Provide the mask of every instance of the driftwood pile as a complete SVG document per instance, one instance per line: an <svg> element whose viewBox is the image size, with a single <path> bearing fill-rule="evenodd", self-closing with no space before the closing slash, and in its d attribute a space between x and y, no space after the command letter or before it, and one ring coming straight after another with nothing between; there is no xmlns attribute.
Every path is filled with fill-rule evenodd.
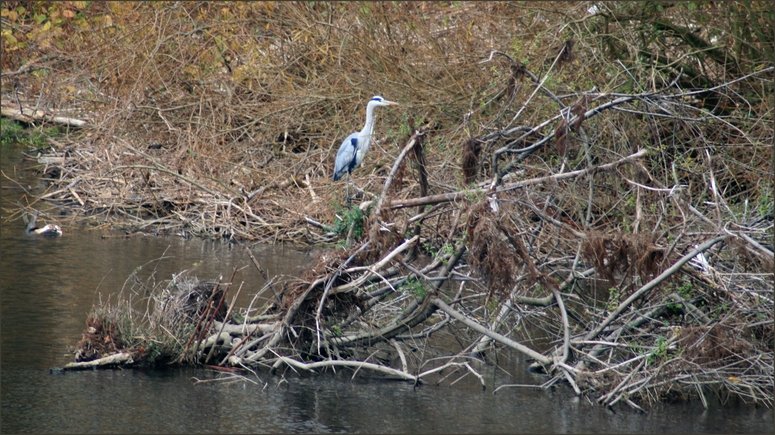
<svg viewBox="0 0 775 435"><path fill-rule="evenodd" d="M473 357L495 362L498 351L507 349L530 360L534 369L547 375L544 389L559 382L608 406L621 402L640 409L640 404L671 397L699 397L706 406L709 393L772 406L773 372L773 209L749 207L736 213L724 193L716 188L713 155L705 151L696 155L705 161L707 202L694 200L698 187L685 185L676 173L673 184L665 184L665 174L654 173L662 156L649 146L635 146L627 156L598 152L584 125L608 110L670 116L688 123L704 123L684 100L693 93L664 91L631 95L583 93L570 105L561 104L560 114L539 125L502 131L468 141L463 167L471 181L469 189L430 195L422 143L434 131L427 125L415 130L386 176L380 194L359 204L364 220L346 223L363 229L362 234L348 233L350 248L325 250L300 280L271 283L257 294L249 309L235 309L233 302L242 287L233 292L231 282L202 282L179 276L150 290L148 306L132 337L120 329L122 309L91 318L75 363L68 366L165 363L203 364L225 370L350 368L414 382L438 378L442 371L484 379L471 362ZM553 174L524 178L517 171L527 157L548 144L564 147L561 164ZM445 354L417 352L438 334L449 334L451 326L458 346ZM410 157L421 196L411 197L394 183L406 183ZM307 219L322 241L334 237L329 226ZM574 150L576 169L570 170L570 140L582 146ZM491 175L490 181L476 184L483 171ZM552 133L542 134L545 125L558 124ZM111 343L96 353L94 343ZM491 160L482 160L485 148L491 150Z"/></svg>

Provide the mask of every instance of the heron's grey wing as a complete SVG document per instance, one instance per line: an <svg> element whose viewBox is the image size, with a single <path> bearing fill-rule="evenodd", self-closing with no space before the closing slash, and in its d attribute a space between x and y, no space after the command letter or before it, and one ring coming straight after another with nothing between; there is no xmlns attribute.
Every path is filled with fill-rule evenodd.
<svg viewBox="0 0 775 435"><path fill-rule="evenodd" d="M333 179L336 180L340 179L344 174L352 171L355 166L355 159L357 144L357 133L352 133L341 144L336 156Z"/></svg>

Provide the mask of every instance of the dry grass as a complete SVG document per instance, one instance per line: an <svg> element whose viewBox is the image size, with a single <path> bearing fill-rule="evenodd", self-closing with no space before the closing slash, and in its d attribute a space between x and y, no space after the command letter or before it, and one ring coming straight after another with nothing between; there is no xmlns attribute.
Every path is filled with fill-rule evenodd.
<svg viewBox="0 0 775 435"><path fill-rule="evenodd" d="M365 100L377 93L403 103L399 108L379 112L376 144L354 178L357 184L376 193L397 151L416 125L431 119L436 126L425 147L431 195L491 177L491 152L516 138L502 133L515 125L535 125L557 113L557 105L544 90L536 93L528 75L550 73L544 82L556 96L594 87L607 92L648 84L652 88L662 87L672 79L669 68L647 70L634 56L618 66L605 56L606 43L630 49L638 43L613 21L611 31L619 39L615 44L599 32L600 18L569 19L584 16L588 5L580 3L420 3L416 4L366 3L313 4L237 3L225 5L202 3L108 3L87 6L94 25L86 31L68 27L69 42L37 49L46 56L38 75L3 78L4 95L46 109L61 109L90 120L85 132L57 151L70 154L58 185L72 187L54 198L85 205L87 212L103 219L119 218L135 227L148 228L142 221L154 220L153 227L167 231L251 240L315 243L322 238L304 229L306 216L329 224L342 197L342 184L331 182L333 156L342 137L361 127ZM581 118L567 133L562 120L548 125L558 136L524 168L526 178L554 172L561 157L570 165L583 165L580 140L598 143L588 159L602 162L644 143L663 151L649 165L650 173L665 185L688 184L692 197L705 194L698 177L709 169L718 171L718 188L734 197L765 195L758 163L772 154L763 144L772 136L771 128L762 123L746 126L745 134L718 126L652 118L638 121L627 113L618 113L587 126L593 137L579 137L578 128L588 122ZM621 180L606 180L592 205L598 226L611 227L612 193L632 188ZM581 216L586 187L580 185L559 194L562 209ZM747 110L765 114L767 100L741 97L734 104L749 103ZM750 95L766 93L765 83L745 82L739 91ZM417 196L417 184L408 181L396 197ZM710 162L695 145L702 142L719 154ZM23 59L9 55L3 70L15 70ZM489 54L493 48L509 53L510 58ZM574 107L574 114L587 105L582 98ZM735 96L726 92L713 94L727 99ZM540 138L546 128L526 138ZM522 148L536 140L510 145Z"/></svg>

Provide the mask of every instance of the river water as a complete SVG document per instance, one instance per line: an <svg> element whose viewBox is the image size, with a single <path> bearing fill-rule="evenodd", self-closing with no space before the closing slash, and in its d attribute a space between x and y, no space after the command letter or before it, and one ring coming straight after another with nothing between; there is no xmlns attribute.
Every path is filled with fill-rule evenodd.
<svg viewBox="0 0 775 435"><path fill-rule="evenodd" d="M18 185L3 177L0 192L0 433L188 433L211 432L255 433L334 432L420 433L771 433L773 425L772 409L739 405L722 407L713 399L707 411L697 402L657 405L644 414L621 408L611 411L575 397L562 387L550 391L517 388L483 391L475 382L415 388L405 383L379 381L362 375L353 379L345 372L315 376L275 375L260 372L249 381L199 383L224 376L204 369L131 370L88 371L53 374L48 370L72 361L72 347L79 340L89 309L101 300L117 296L131 272L143 265L141 277L153 272L159 281L184 270L202 279L230 278L233 269L239 269L234 283L244 282L244 302L265 283L245 253L246 245L168 237L137 236L125 238L109 233L79 228L56 210L46 210L57 223L63 224L64 236L53 240L26 236L21 220L7 221L18 202L32 201ZM295 275L311 260L303 250L279 246L248 246L270 275ZM43 186L35 173L21 170L26 164L18 150L3 147L0 170L33 191ZM497 374L498 382L541 384L542 378L526 372L522 361L515 361L512 378ZM491 379L499 372L484 366L481 371Z"/></svg>

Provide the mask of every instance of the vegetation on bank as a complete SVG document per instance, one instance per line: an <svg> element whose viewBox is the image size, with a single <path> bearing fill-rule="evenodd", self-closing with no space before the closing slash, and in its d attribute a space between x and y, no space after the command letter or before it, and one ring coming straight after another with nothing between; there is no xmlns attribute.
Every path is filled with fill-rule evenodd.
<svg viewBox="0 0 775 435"><path fill-rule="evenodd" d="M329 244L302 280L269 284L277 297L242 313L230 306L232 284L170 281L143 287L153 309L137 314L126 300L97 307L80 344L79 359L98 361L107 354L125 356L119 362L189 362L231 367L317 368L351 365L418 382L444 367L479 376L466 360L472 355L492 360L505 347L530 357L547 376L546 387L561 381L605 404L637 404L685 393L705 400L708 392L773 405L773 67L773 12L766 2L348 3L3 2L1 11L3 114L31 123L54 122L70 127L49 149L64 160L45 199L77 210L94 222L118 224L130 231L151 230L243 241ZM331 181L333 157L342 138L362 125L366 100L376 93L402 104L397 109L378 113L375 143L352 179L367 194L353 207L343 201L344 184ZM417 352L429 338L448 333L453 324L458 353Z"/></svg>
<svg viewBox="0 0 775 435"><path fill-rule="evenodd" d="M32 129L26 127L21 123L4 118L0 118L0 146L20 145L46 152L49 145L48 138L55 137L61 134L57 126L47 127L43 127Z"/></svg>

